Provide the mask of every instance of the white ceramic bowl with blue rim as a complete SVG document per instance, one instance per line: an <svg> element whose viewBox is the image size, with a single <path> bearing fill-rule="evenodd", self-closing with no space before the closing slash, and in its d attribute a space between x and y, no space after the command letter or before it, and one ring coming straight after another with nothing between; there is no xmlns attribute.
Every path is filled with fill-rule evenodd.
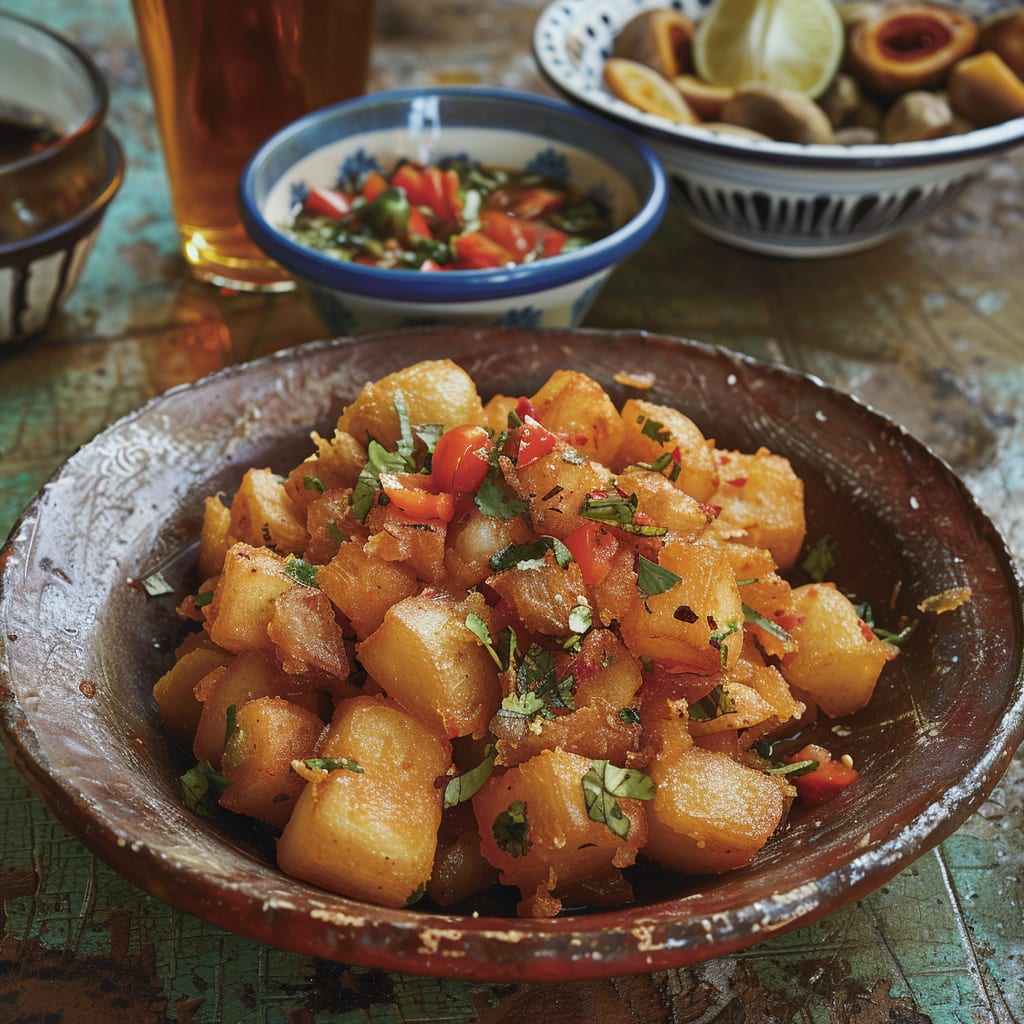
<svg viewBox="0 0 1024 1024"><path fill-rule="evenodd" d="M965 184L999 152L1024 142L1024 117L955 136L920 142L855 146L807 145L748 139L675 123L640 110L614 96L603 82L603 64L612 53L615 36L636 15L655 8L673 8L698 21L712 0L556 0L543 9L534 26L533 53L543 75L562 94L586 108L642 135L662 160L670 178L672 193L694 225L705 234L743 249L787 257L826 257L868 249L952 203ZM959 6L981 19L999 9L1016 5L1008 0L942 0L949 6Z"/></svg>
<svg viewBox="0 0 1024 1024"><path fill-rule="evenodd" d="M397 326L443 324L563 327L579 324L615 265L639 248L659 226L667 203L667 184L662 166L650 149L632 134L571 105L542 96L495 89L441 88L382 92L321 109L298 120L271 137L250 159L239 182L239 209L248 234L261 249L303 283L331 332L339 335ZM538 170L608 202L616 228L610 235L570 253L503 268L432 273L371 267L337 260L298 243L285 229L311 186L333 186L355 169L391 170L400 157L426 163L461 154L486 165Z"/></svg>

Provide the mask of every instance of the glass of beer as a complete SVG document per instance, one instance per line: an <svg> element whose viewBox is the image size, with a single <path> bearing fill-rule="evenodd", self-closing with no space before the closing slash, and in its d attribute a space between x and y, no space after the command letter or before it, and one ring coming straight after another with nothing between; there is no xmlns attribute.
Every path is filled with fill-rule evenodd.
<svg viewBox="0 0 1024 1024"><path fill-rule="evenodd" d="M242 4L215 0L132 0L139 41L151 88L169 181L172 205L185 256L197 278L241 291L288 291L295 285L285 271L265 257L247 237L236 212L236 187L242 168L259 145L277 130L303 113L365 92L374 24L374 0L246 0Z"/></svg>

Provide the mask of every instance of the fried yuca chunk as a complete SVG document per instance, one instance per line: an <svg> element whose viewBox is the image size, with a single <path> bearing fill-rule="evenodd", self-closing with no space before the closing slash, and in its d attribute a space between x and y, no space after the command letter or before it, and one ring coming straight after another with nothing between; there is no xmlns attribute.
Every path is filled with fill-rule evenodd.
<svg viewBox="0 0 1024 1024"><path fill-rule="evenodd" d="M882 669L887 661L896 656L897 648L877 638L869 626L861 620L854 606L831 582L796 587L792 592L790 604L792 619L790 630L798 649L782 658L780 669L787 682L811 695L824 712L833 718L848 715L866 706L870 700Z"/></svg>
<svg viewBox="0 0 1024 1024"><path fill-rule="evenodd" d="M443 788L435 784L451 767L451 746L442 736L388 698L357 696L340 702L314 762L306 766L308 780L278 841L277 859L282 871L343 895L391 907L402 907L414 899L430 879L442 814Z"/></svg>
<svg viewBox="0 0 1024 1024"><path fill-rule="evenodd" d="M713 457L712 446L695 423L678 410L639 399L628 399L620 410L623 429L621 444L611 464L618 469L637 464L655 465L661 460L667 461L665 471L671 474L674 485L698 501L708 501L718 485L718 468Z"/></svg>
<svg viewBox="0 0 1024 1024"><path fill-rule="evenodd" d="M645 658L675 666L677 670L706 675L713 674L737 656L742 645L744 614L739 590L727 559L713 545L671 540L661 551L658 568L676 578L672 586L643 600L634 599L621 622L622 637L634 657Z"/></svg>
<svg viewBox="0 0 1024 1024"><path fill-rule="evenodd" d="M401 424L395 398L400 394L404 399L410 424L450 424L483 423L483 407L472 378L451 359L419 362L366 384L357 398L342 413L337 423L337 429L352 435L360 444L367 445L373 439L389 450L394 447L401 434Z"/></svg>
<svg viewBox="0 0 1024 1024"><path fill-rule="evenodd" d="M501 699L496 665L465 624L470 613L492 625L494 615L479 592L463 596L427 591L398 602L387 611L380 626L356 647L361 664L386 693L433 729L449 738L484 735Z"/></svg>
<svg viewBox="0 0 1024 1024"><path fill-rule="evenodd" d="M553 916L562 908L561 894L587 883L592 898L602 890L629 899L628 888L621 883L621 868L631 865L646 841L646 817L643 802L650 794L645 777L636 771L616 788L631 796L608 793L607 765L563 750L545 750L522 764L491 777L472 799L480 831L482 856L501 871L502 882L519 887L522 898L519 911L526 916Z"/></svg>
<svg viewBox="0 0 1024 1024"><path fill-rule="evenodd" d="M598 463L608 463L618 450L624 429L621 417L607 394L597 381L579 371L559 370L554 372L530 400L537 419L549 429L564 437L570 445Z"/></svg>
<svg viewBox="0 0 1024 1024"><path fill-rule="evenodd" d="M725 754L693 746L680 756L658 756L646 769L656 787L656 795L647 807L648 840L643 852L660 865L685 873L721 873L745 864L763 847L782 819L784 801L781 786L764 772L740 764Z"/></svg>
<svg viewBox="0 0 1024 1024"><path fill-rule="evenodd" d="M290 768L293 760L312 756L325 724L317 714L283 697L266 696L248 701L236 710L232 729L227 737L221 761L221 771L231 782L219 799L220 805L233 812L245 814L278 827L286 823L306 782Z"/></svg>
<svg viewBox="0 0 1024 1024"><path fill-rule="evenodd" d="M802 548L806 531L803 482L795 473L787 459L762 448L752 454L730 451L717 451L716 456L719 466L719 485L707 501L721 510L713 526L720 536L770 551L778 567L785 572L793 567Z"/></svg>

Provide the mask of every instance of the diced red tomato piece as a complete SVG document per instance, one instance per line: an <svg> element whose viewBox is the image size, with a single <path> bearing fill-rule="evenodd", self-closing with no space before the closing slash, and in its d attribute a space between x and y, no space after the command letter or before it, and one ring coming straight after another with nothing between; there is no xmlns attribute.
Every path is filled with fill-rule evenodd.
<svg viewBox="0 0 1024 1024"><path fill-rule="evenodd" d="M323 215L340 219L348 214L351 210L351 200L345 193L339 190L316 186L311 188L304 204L305 209L312 214Z"/></svg>
<svg viewBox="0 0 1024 1024"><path fill-rule="evenodd" d="M844 761L833 759L831 754L827 749L816 744L808 744L786 759L788 763L803 761L816 761L819 767L811 771L791 778L801 801L808 806L817 806L829 800L859 777L859 772Z"/></svg>
<svg viewBox="0 0 1024 1024"><path fill-rule="evenodd" d="M429 239L433 237L430 227L424 214L415 206L410 207L407 231L409 238L425 238Z"/></svg>
<svg viewBox="0 0 1024 1024"><path fill-rule="evenodd" d="M532 417L526 417L520 430L519 443L516 459L516 465L521 468L525 468L539 460L552 451L558 440L557 436L542 425Z"/></svg>
<svg viewBox="0 0 1024 1024"><path fill-rule="evenodd" d="M540 187L530 187L522 190L507 208L510 213L523 218L540 218L546 216L563 205L566 198L565 194L554 190Z"/></svg>
<svg viewBox="0 0 1024 1024"><path fill-rule="evenodd" d="M455 501L452 494L436 490L430 477L421 474L380 473L381 489L398 511L412 518L419 519L435 519L448 523L453 519L455 511Z"/></svg>
<svg viewBox="0 0 1024 1024"><path fill-rule="evenodd" d="M456 494L474 493L486 477L489 466L488 459L493 443L486 429L480 426L465 424L448 429L438 440L432 456L431 473L435 485L439 490Z"/></svg>
<svg viewBox="0 0 1024 1024"><path fill-rule="evenodd" d="M516 407L516 414L521 422L525 421L527 417L531 417L535 420L539 420L539 415L531 400L525 396L519 396Z"/></svg>
<svg viewBox="0 0 1024 1024"><path fill-rule="evenodd" d="M488 236L480 232L471 232L452 239L452 245L456 255L456 262L459 269L486 269L505 266L516 262L513 254Z"/></svg>
<svg viewBox="0 0 1024 1024"><path fill-rule="evenodd" d="M423 261L419 268L420 272L443 272L445 268L432 259L428 258Z"/></svg>
<svg viewBox="0 0 1024 1024"><path fill-rule="evenodd" d="M598 585L605 579L611 567L612 560L618 548L618 540L599 522L589 521L563 539L581 570L584 583L588 585Z"/></svg>
<svg viewBox="0 0 1024 1024"><path fill-rule="evenodd" d="M372 170L367 173L362 189L362 195L368 201L372 201L390 186L384 175Z"/></svg>
<svg viewBox="0 0 1024 1024"><path fill-rule="evenodd" d="M441 221L454 221L454 213L449 205L445 188L444 173L439 167L428 166L423 169L423 179L426 196L426 204Z"/></svg>
<svg viewBox="0 0 1024 1024"><path fill-rule="evenodd" d="M567 239L566 234L539 221L532 221L497 210L483 210L480 217L484 233L514 254L517 258L517 262L521 262L532 253L547 257L559 254L562 250Z"/></svg>
<svg viewBox="0 0 1024 1024"><path fill-rule="evenodd" d="M410 163L403 163L396 169L391 178L392 185L400 188L404 191L409 202L414 206L422 206L429 205L427 201L427 195L422 172L414 165Z"/></svg>

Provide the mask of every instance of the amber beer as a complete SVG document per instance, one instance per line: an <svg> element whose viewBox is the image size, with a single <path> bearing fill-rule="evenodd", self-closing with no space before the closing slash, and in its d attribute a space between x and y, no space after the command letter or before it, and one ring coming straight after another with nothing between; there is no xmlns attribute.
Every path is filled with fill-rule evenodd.
<svg viewBox="0 0 1024 1024"><path fill-rule="evenodd" d="M237 216L236 187L244 163L268 136L304 112L363 93L366 85L374 20L374 0L132 0L140 45L151 86L171 190L172 204L186 258L198 278L242 290L288 290L293 284L284 271L269 260L248 240Z"/></svg>

